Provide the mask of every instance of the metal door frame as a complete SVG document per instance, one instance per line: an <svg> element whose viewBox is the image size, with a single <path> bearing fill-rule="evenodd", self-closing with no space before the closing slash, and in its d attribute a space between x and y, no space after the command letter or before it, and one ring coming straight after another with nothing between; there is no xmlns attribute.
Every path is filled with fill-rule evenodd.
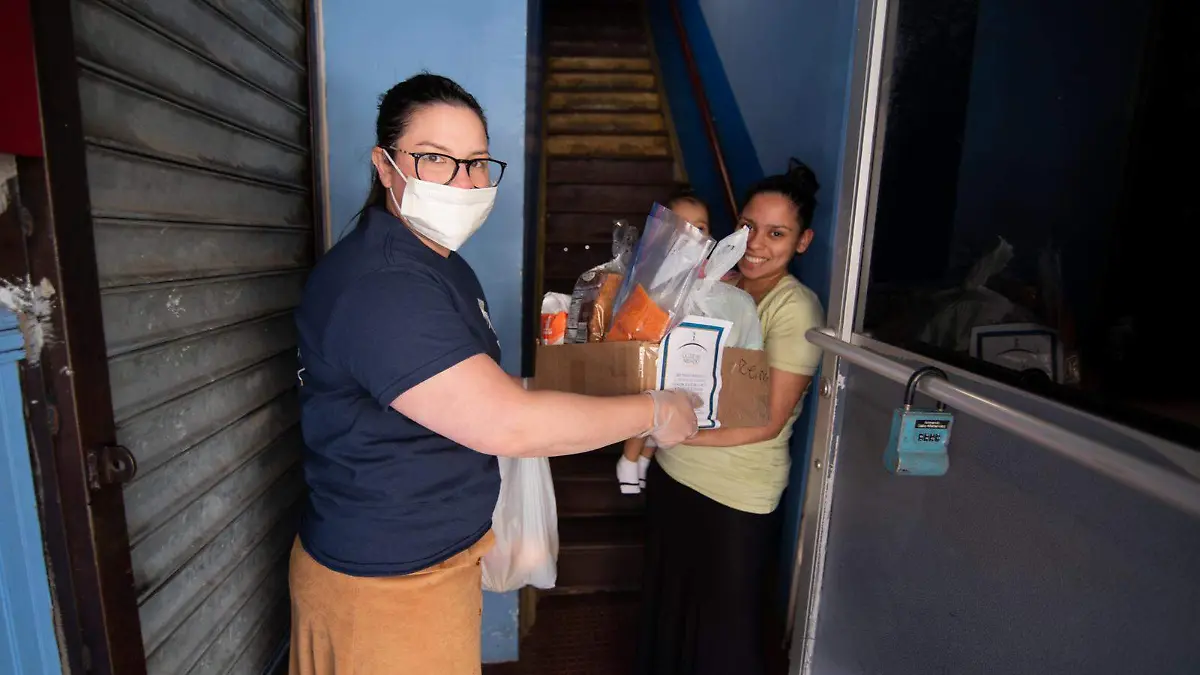
<svg viewBox="0 0 1200 675"><path fill-rule="evenodd" d="M858 302L860 287L865 287L870 267L871 242L878 186L874 180L882 154L876 142L883 137L886 124L886 104L890 82L882 74L890 71L893 50L886 40L895 33L895 0L859 0L856 12L856 30L847 121L834 244L827 323L839 340L850 341L861 322L863 306ZM805 488L798 550L795 558L788 615L791 640L789 673L810 674L819 611L831 507L834 493L843 386L840 358L828 352L823 356L813 443Z"/></svg>
<svg viewBox="0 0 1200 675"><path fill-rule="evenodd" d="M326 75L323 14L324 0L309 0L306 15L307 63L309 70L309 91L310 143L309 150L312 173L313 214L315 239L314 260L318 259L337 242L332 230L329 169Z"/></svg>
<svg viewBox="0 0 1200 675"><path fill-rule="evenodd" d="M2 273L52 285L54 302L47 321L53 335L36 357L25 359L21 372L35 475L64 673L145 674L145 662L126 524L122 485L103 465L104 449L116 444L84 146L72 14L70 0L39 0L30 3L44 158L18 158L22 224L21 245L4 256Z"/></svg>

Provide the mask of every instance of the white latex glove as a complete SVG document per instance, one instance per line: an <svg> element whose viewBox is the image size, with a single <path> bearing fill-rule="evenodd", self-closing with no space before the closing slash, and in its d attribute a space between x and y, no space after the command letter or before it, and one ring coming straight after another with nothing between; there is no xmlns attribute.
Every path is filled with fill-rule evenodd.
<svg viewBox="0 0 1200 675"><path fill-rule="evenodd" d="M695 436L698 430L698 423L694 409L701 403L694 394L672 391L654 390L645 392L654 401L654 419L653 426L647 434L660 448L669 448L679 444Z"/></svg>

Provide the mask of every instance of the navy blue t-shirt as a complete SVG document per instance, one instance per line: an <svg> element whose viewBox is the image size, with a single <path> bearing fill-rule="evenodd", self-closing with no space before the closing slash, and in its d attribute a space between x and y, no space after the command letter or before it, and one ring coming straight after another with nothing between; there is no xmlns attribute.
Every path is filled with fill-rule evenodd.
<svg viewBox="0 0 1200 675"><path fill-rule="evenodd" d="M466 261L454 252L445 259L421 242L403 223L381 208L370 208L359 226L321 258L309 278L296 318L299 333L301 422L305 442L304 473L309 490L300 528L301 544L315 560L335 571L358 576L405 575L445 560L479 540L489 529L500 486L497 458L473 451L427 429L391 408L389 403L410 388L475 355L486 354L499 363L500 349L479 281Z"/></svg>

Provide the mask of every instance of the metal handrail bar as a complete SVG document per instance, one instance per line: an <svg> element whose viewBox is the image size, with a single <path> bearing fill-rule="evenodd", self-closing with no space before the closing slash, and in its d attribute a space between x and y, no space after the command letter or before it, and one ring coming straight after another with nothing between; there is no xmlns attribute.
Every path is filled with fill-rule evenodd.
<svg viewBox="0 0 1200 675"><path fill-rule="evenodd" d="M1196 517L1200 519L1200 483L1150 463L1031 415L975 393L963 387L938 378L923 378L917 389L939 401L1044 448L1051 450L1072 461ZM805 335L810 342L876 374L899 383L906 383L914 369L896 361L836 338L826 329L810 329Z"/></svg>

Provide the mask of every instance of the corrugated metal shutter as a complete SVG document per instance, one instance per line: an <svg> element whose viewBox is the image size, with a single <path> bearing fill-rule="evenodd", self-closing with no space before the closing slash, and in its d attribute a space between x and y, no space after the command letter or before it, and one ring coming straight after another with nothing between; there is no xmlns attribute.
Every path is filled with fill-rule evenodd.
<svg viewBox="0 0 1200 675"><path fill-rule="evenodd" d="M310 195L308 91L304 2L298 0L78 0L73 4L80 91L112 395L119 439L139 460L139 472L124 493L143 638L149 674L260 673L286 635L288 616L286 561L301 493L299 414L295 390L295 332L291 315L312 262L314 243Z"/></svg>

